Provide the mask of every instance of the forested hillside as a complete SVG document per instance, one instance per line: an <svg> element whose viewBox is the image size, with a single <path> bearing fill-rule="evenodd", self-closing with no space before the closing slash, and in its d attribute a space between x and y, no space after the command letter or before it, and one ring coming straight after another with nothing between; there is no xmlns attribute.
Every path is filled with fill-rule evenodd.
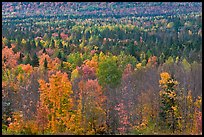
<svg viewBox="0 0 204 137"><path fill-rule="evenodd" d="M157 134L180 134L185 135L202 134L202 10L202 3L194 2L100 2L2 2L2 130L3 134L58 134L79 135L112 134L133 135L146 134L150 135Z"/></svg>

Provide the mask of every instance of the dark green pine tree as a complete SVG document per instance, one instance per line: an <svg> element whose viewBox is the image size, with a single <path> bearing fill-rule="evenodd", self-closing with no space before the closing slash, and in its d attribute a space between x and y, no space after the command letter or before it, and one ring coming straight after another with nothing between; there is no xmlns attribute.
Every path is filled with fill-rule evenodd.
<svg viewBox="0 0 204 137"><path fill-rule="evenodd" d="M48 63L46 58L45 58L44 62L44 66L43 64L45 70L47 70L48 66Z"/></svg>
<svg viewBox="0 0 204 137"><path fill-rule="evenodd" d="M62 57L61 52L59 51L57 56L61 61Z"/></svg>
<svg viewBox="0 0 204 137"><path fill-rule="evenodd" d="M48 44L47 43L46 48L49 48L51 46Z"/></svg>
<svg viewBox="0 0 204 137"><path fill-rule="evenodd" d="M64 45L63 50L63 51L66 55L67 49L67 45Z"/></svg>
<svg viewBox="0 0 204 137"><path fill-rule="evenodd" d="M163 52L162 52L160 56L159 57L159 64L160 64L164 63L165 59L165 56Z"/></svg>
<svg viewBox="0 0 204 137"><path fill-rule="evenodd" d="M19 39L16 39L16 44L15 48L13 48L14 53L16 53L21 50L21 44Z"/></svg>
<svg viewBox="0 0 204 137"><path fill-rule="evenodd" d="M59 40L60 36L60 32L61 34L60 30L58 33L58 37L57 37Z"/></svg>
<svg viewBox="0 0 204 137"><path fill-rule="evenodd" d="M43 48L43 53L47 54L45 53L47 53L45 48Z"/></svg>
<svg viewBox="0 0 204 137"><path fill-rule="evenodd" d="M70 47L66 45L66 46L63 47L63 50L66 55L69 55L70 53Z"/></svg>
<svg viewBox="0 0 204 137"><path fill-rule="evenodd" d="M8 48L11 48L11 43L9 39L6 46L8 46Z"/></svg>
<svg viewBox="0 0 204 137"><path fill-rule="evenodd" d="M33 55L32 62L32 64L30 64L34 67L38 67L39 65L39 59L36 53Z"/></svg>
<svg viewBox="0 0 204 137"><path fill-rule="evenodd" d="M20 52L20 56L18 60L18 64L22 64L23 63L23 59L24 55Z"/></svg>
<svg viewBox="0 0 204 137"><path fill-rule="evenodd" d="M53 39L52 39L50 44L50 48L53 49L55 48L55 43Z"/></svg>
<svg viewBox="0 0 204 137"><path fill-rule="evenodd" d="M63 61L61 61L60 68L61 69L63 69L64 65L63 66Z"/></svg>
<svg viewBox="0 0 204 137"><path fill-rule="evenodd" d="M19 48L20 50L22 46L21 45L21 38L18 37L16 40L17 45Z"/></svg>
<svg viewBox="0 0 204 137"><path fill-rule="evenodd" d="M44 48L43 47L41 43L40 44L40 40L37 44L37 47L40 49Z"/></svg>
<svg viewBox="0 0 204 137"><path fill-rule="evenodd" d="M29 54L31 50L31 46L29 42L27 42L25 46L26 46L26 50Z"/></svg>
<svg viewBox="0 0 204 137"><path fill-rule="evenodd" d="M32 40L31 43L31 47L32 49L36 49L36 44L34 40Z"/></svg>
<svg viewBox="0 0 204 137"><path fill-rule="evenodd" d="M131 55L135 57L136 56L135 51L135 46L132 44L131 43L128 47L128 50L130 54Z"/></svg>
<svg viewBox="0 0 204 137"><path fill-rule="evenodd" d="M27 54L25 59L24 62L25 66L27 64L31 64L31 61L30 56L31 55Z"/></svg>
<svg viewBox="0 0 204 137"><path fill-rule="evenodd" d="M61 60L66 62L67 60L65 56L64 56L61 58L63 59Z"/></svg>
<svg viewBox="0 0 204 137"><path fill-rule="evenodd" d="M62 49L63 47L62 43L61 42L60 40L59 44L59 48Z"/></svg>

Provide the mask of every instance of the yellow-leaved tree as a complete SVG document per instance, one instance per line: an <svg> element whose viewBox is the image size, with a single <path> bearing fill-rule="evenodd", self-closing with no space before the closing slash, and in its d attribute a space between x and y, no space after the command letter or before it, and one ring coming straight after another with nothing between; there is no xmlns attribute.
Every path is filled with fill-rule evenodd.
<svg viewBox="0 0 204 137"><path fill-rule="evenodd" d="M68 130L69 130L71 124L68 122L72 121L70 119L74 114L72 109L73 105L71 95L73 93L71 84L66 73L63 73L59 71L49 77L49 82L47 83L43 80L41 79L39 80L40 88L39 87L40 93L40 100L42 107L44 107L48 108L48 118L47 129L51 130L51 132L55 134L61 132L65 132Z"/></svg>
<svg viewBox="0 0 204 137"><path fill-rule="evenodd" d="M159 82L160 85L162 89L160 92L161 102L160 110L161 110L159 115L162 122L162 127L167 129L171 129L173 133L178 130L180 129L180 125L181 121L180 120L180 116L178 108L178 102L176 90L177 90L176 88L178 84L178 82L173 78L171 76L168 72L162 72L160 75L161 79Z"/></svg>

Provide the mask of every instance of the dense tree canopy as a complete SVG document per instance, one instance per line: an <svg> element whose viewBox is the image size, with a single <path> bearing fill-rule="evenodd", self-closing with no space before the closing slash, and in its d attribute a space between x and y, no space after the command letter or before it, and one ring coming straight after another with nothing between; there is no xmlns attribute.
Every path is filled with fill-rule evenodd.
<svg viewBox="0 0 204 137"><path fill-rule="evenodd" d="M2 7L2 119L2 134L53 134L86 135L117 134L122 135L159 134L202 134L202 23L201 2L170 2L107 2L87 3L79 2L75 3L69 2L3 2Z"/></svg>

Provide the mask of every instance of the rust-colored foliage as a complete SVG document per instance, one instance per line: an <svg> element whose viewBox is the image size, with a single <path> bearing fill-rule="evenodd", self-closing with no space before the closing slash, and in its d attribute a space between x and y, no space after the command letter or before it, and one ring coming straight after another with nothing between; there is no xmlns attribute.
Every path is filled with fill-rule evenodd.
<svg viewBox="0 0 204 137"><path fill-rule="evenodd" d="M95 79L96 77L95 71L93 67L89 67L88 65L84 65L82 66L82 70L83 78L86 79Z"/></svg>
<svg viewBox="0 0 204 137"><path fill-rule="evenodd" d="M16 55L13 51L12 48L8 48L6 45L2 50L2 68L5 68L3 69L8 68L15 68L15 67L17 64L17 60L20 56L20 53L16 53Z"/></svg>
<svg viewBox="0 0 204 137"><path fill-rule="evenodd" d="M155 56L151 56L148 60L148 61L147 65L152 66L158 65L157 64L157 57Z"/></svg>
<svg viewBox="0 0 204 137"><path fill-rule="evenodd" d="M98 132L103 132L103 131L105 127L105 113L103 104L106 99L102 92L102 89L97 80L89 80L86 82L82 81L79 83L80 97L81 95L82 105L82 113L84 117L84 119L83 120L85 125L84 126L85 130L87 130L87 134L95 134Z"/></svg>
<svg viewBox="0 0 204 137"><path fill-rule="evenodd" d="M44 53L43 54L39 56L39 62L40 68L44 68L44 65L45 57L48 63L47 68L48 66L48 70L58 70L59 66L61 61L57 58L51 59L49 55Z"/></svg>
<svg viewBox="0 0 204 137"><path fill-rule="evenodd" d="M38 128L38 132L42 133L43 135L44 133L44 132L48 127L48 116L49 112L47 106L44 105L44 107L41 102L38 102L37 107L37 112L36 121Z"/></svg>
<svg viewBox="0 0 204 137"><path fill-rule="evenodd" d="M29 64L26 65L22 64L20 65L25 73L30 73L28 74L32 73L33 69L33 67Z"/></svg>
<svg viewBox="0 0 204 137"><path fill-rule="evenodd" d="M128 128L130 124L127 109L126 111L125 106L123 102L119 103L115 108L115 110L119 111L118 112L119 118L119 127L116 129L118 130L120 134L124 134L127 133Z"/></svg>
<svg viewBox="0 0 204 137"><path fill-rule="evenodd" d="M123 80L127 79L127 77L131 75L133 71L132 65L130 64L128 64L123 72L122 79L123 77Z"/></svg>
<svg viewBox="0 0 204 137"><path fill-rule="evenodd" d="M94 69L95 73L98 67L98 63L96 57L95 56L91 58L93 59L91 60L87 60L85 63L85 65L89 66L89 67Z"/></svg>

